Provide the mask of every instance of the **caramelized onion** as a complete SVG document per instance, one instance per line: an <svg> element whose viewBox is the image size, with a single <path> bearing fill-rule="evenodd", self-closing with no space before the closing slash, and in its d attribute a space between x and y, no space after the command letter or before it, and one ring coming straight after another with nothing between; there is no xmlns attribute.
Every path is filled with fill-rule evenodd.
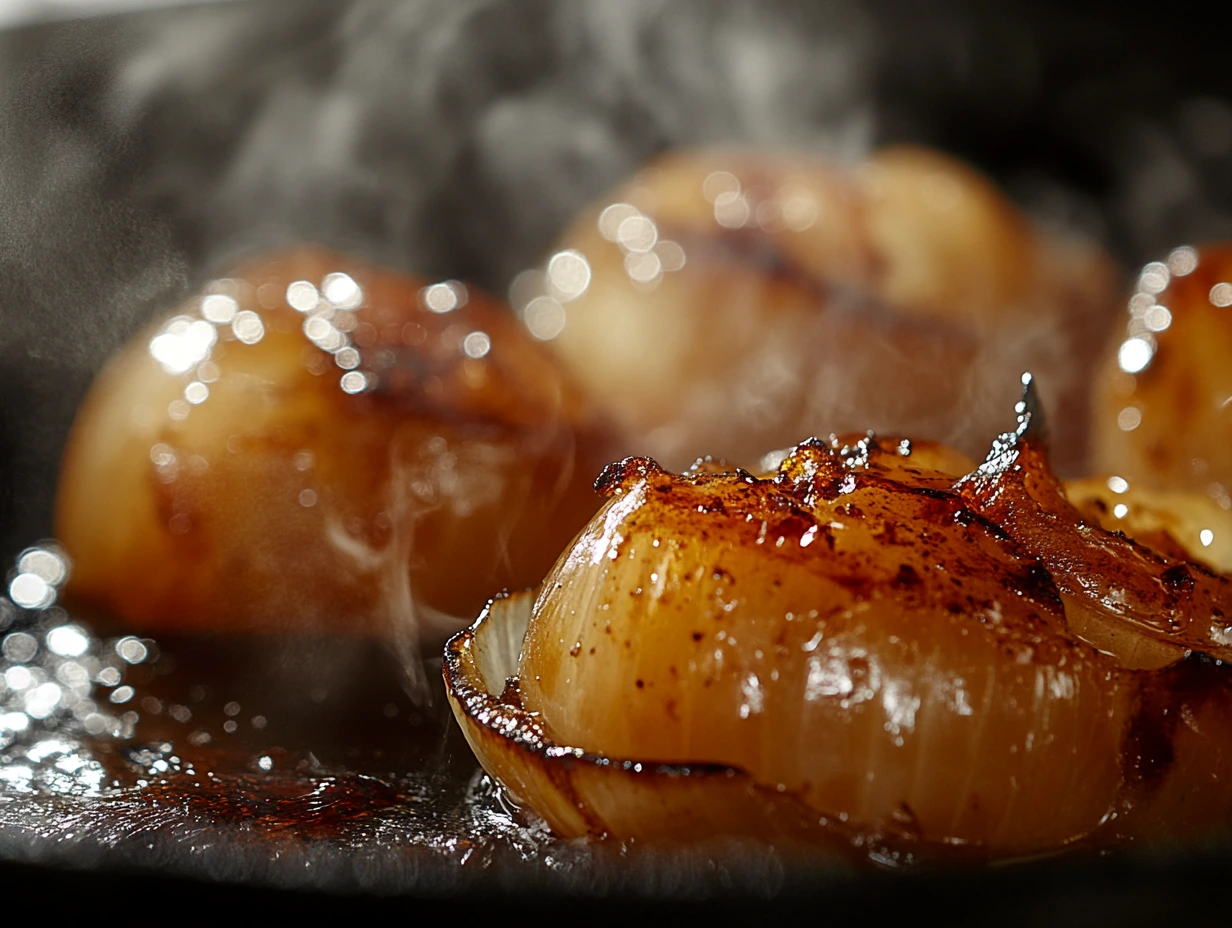
<svg viewBox="0 0 1232 928"><path fill-rule="evenodd" d="M1232 244L1176 248L1165 261L1146 264L1129 299L1126 322L1108 345L1094 398L1093 456L1095 469L1167 489L1190 489L1210 495L1224 508L1232 507L1232 366L1227 362L1232 355Z"/></svg>
<svg viewBox="0 0 1232 928"><path fill-rule="evenodd" d="M1004 371L1034 369L1050 387L1049 401L1065 426L1059 464L1073 469L1084 452L1088 373L1115 302L1107 260L1091 248L1038 235L986 178L944 156L919 149L888 149L854 172L795 155L717 150L666 154L573 223L537 281L528 276L513 291L530 331L553 342L580 382L606 401L636 442L630 449L680 468L702 450L752 468L762 453L808 435L867 427L946 441L974 454L995 428Z"/></svg>
<svg viewBox="0 0 1232 928"><path fill-rule="evenodd" d="M1232 607L1228 579L1088 523L1065 497L1040 448L1038 416L1028 390L1017 430L1000 436L984 464L962 477L952 471L957 459L925 443L875 437L803 443L768 477L700 472L674 476L646 458L609 467L599 484L609 501L547 576L534 601L498 600L447 648L445 674L454 710L484 766L561 833L663 838L724 829L854 848L881 861L961 852L981 858L1012 858L1086 845L1201 833L1228 821L1232 806L1228 774L1232 739L1231 643L1211 622Z"/></svg>
<svg viewBox="0 0 1232 928"><path fill-rule="evenodd" d="M174 315L138 337L101 375L77 417L66 454L58 497L57 533L74 562L70 595L133 628L155 631L259 630L376 631L414 640L425 617L471 614L496 589L535 581L596 506L589 484L601 466L605 438L596 418L548 355L500 305L454 282L431 284L318 250L301 249L250 264L209 286Z"/></svg>

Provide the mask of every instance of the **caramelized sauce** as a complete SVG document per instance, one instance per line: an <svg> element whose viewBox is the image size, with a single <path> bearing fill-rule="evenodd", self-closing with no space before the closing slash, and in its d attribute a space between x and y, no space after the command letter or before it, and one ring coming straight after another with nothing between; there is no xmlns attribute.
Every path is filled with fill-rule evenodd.
<svg viewBox="0 0 1232 928"><path fill-rule="evenodd" d="M1176 757L1175 744L1178 726L1182 726L1219 693L1232 691L1232 670L1222 661L1199 652L1193 652L1156 675L1143 677L1137 711L1127 733L1121 756L1127 782L1140 801L1161 784Z"/></svg>

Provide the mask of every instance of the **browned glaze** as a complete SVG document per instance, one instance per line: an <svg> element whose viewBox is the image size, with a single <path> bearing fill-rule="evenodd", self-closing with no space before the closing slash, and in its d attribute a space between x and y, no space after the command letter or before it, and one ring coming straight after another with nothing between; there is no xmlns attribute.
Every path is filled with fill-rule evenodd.
<svg viewBox="0 0 1232 928"><path fill-rule="evenodd" d="M1226 509L1232 505L1232 367L1227 362L1232 353L1232 245L1217 243L1195 248L1184 246L1173 251L1166 260L1146 265L1129 300L1126 324L1109 343L1095 394L1093 444L1096 469L1168 489L1190 489L1210 495Z"/></svg>
<svg viewBox="0 0 1232 928"><path fill-rule="evenodd" d="M589 486L605 457L605 433L591 407L508 311L478 291L450 282L432 284L317 249L303 248L245 264L136 339L100 378L79 414L67 453L58 498L57 532L75 565L68 591L71 600L135 628L150 630L364 630L421 632L424 615L467 615L498 588L533 583L596 506Z"/></svg>
<svg viewBox="0 0 1232 928"><path fill-rule="evenodd" d="M753 468L762 454L806 436L866 427L948 441L968 453L978 453L1013 391L1001 394L1004 370L1041 372L1064 432L1059 464L1073 470L1083 459L1089 365L1114 311L1113 284L1106 259L1092 249L1039 236L987 179L943 156L919 149L889 149L852 171L793 154L711 150L667 154L576 219L549 260L538 289L529 277L513 293L532 332L552 340L580 381L605 399L636 440L630 448L677 469L704 451Z"/></svg>
<svg viewBox="0 0 1232 928"><path fill-rule="evenodd" d="M576 797L535 806L562 833L657 834L652 809L673 804L647 787L603 781L580 758L603 758L610 765L708 764L728 768L781 815L788 804L833 841L836 828L858 843L894 841L926 854L957 846L989 858L1031 855L1073 846L1206 833L1232 815L1232 790L1226 784L1232 729L1232 680L1223 661L1232 656L1221 619L1232 607L1232 584L1206 567L1147 548L1084 519L1067 500L1045 459L1034 398L1028 389L1016 430L1000 436L983 465L960 477L961 457L926 443L871 437L804 442L765 479L746 473L672 475L645 458L609 467L598 484L610 500L548 576L533 607L517 667L520 705L499 712L486 702L478 717L454 704L489 770L534 797L545 795L539 767L558 793L565 780ZM517 755L495 744L529 717L546 745ZM576 799L590 814L567 813ZM474 646L470 631L454 647Z"/></svg>

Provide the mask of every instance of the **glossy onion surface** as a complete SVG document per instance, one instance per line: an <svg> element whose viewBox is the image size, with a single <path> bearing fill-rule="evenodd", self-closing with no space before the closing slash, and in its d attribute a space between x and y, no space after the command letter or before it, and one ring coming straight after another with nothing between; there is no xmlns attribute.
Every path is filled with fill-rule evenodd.
<svg viewBox="0 0 1232 928"><path fill-rule="evenodd" d="M633 450L679 468L703 452L754 468L761 454L809 435L868 428L943 440L975 455L997 427L997 412L1014 399L1005 375L1033 369L1050 391L1046 398L1064 429L1060 465L1072 470L1082 457L1090 365L1115 310L1113 282L1106 259L1093 249L1040 236L987 179L941 154L907 148L885 150L854 171L795 155L717 150L673 153L662 157L576 220L540 273L534 271L516 282L512 297L532 334L554 342L578 378L607 402L636 441Z"/></svg>
<svg viewBox="0 0 1232 928"><path fill-rule="evenodd" d="M506 709L526 712L534 730L519 742L505 709L455 698L455 708L493 773L534 796L553 826L565 832L672 837L672 811L692 802L617 781L658 765L697 765L699 791L717 764L774 815L745 802L735 827L781 833L773 818L794 815L818 836L880 855L967 853L984 858L1028 856L1069 846L1195 834L1226 823L1232 806L1232 680L1222 661L1232 658L1232 639L1223 618L1232 608L1232 584L1199 564L1160 553L1086 520L1067 500L1031 433L1029 399L1017 430L1000 436L984 464L964 477L954 472L961 459L918 442L880 439L801 444L769 478L740 473L671 475L647 459L630 459L607 470L602 485L610 500L544 581L527 623L515 685L501 696ZM618 771L596 786L597 769ZM678 769L670 790L684 789Z"/></svg>
<svg viewBox="0 0 1232 928"><path fill-rule="evenodd" d="M508 310L454 281L432 284L317 250L302 249L255 262L220 280L133 341L99 378L75 422L59 488L57 534L75 564L69 594L134 628L156 631L271 630L414 632L426 616L472 614L497 588L534 583L597 506L591 486L602 460L603 433L546 351L526 335Z"/></svg>
<svg viewBox="0 0 1232 928"><path fill-rule="evenodd" d="M1098 469L1174 489L1186 488L1211 495L1224 509L1232 509L1232 334L1232 244L1218 244L1198 248L1179 246L1165 260L1145 265L1129 300L1126 322L1108 348L1096 391L1093 439L1094 461Z"/></svg>

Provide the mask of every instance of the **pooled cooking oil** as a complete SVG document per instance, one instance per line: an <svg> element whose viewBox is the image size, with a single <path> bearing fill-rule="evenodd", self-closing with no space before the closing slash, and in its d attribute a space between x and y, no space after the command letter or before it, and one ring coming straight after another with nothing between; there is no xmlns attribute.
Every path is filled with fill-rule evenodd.
<svg viewBox="0 0 1232 928"><path fill-rule="evenodd" d="M394 857L430 853L457 864L474 862L502 851L533 858L550 839L541 823L520 813L483 777L439 699L434 708L419 708L406 696L395 658L372 642L195 636L155 639L99 635L55 602L70 566L58 547L50 543L22 554L0 608L0 827L16 833L36 828L43 842L68 846L133 842L142 834L158 834L173 855L192 856L204 846L240 836L275 855L312 842L353 850L376 846Z"/></svg>

